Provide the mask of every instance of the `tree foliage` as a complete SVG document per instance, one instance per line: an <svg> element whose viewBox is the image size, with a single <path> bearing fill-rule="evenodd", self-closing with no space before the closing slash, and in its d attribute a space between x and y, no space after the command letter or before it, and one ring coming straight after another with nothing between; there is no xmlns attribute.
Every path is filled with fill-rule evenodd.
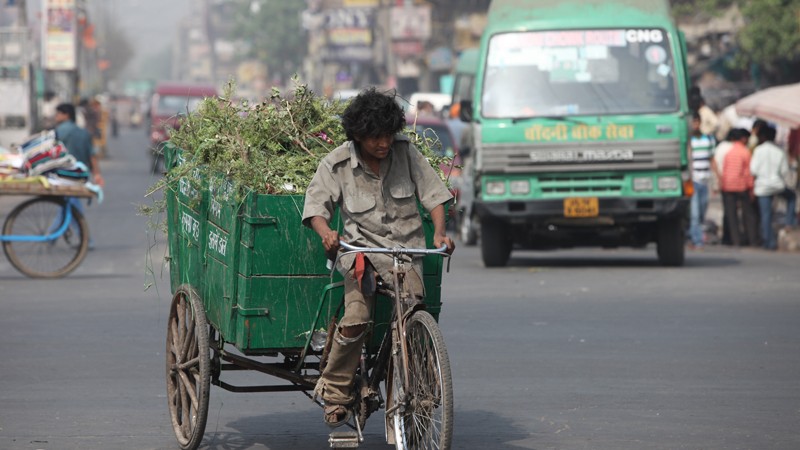
<svg viewBox="0 0 800 450"><path fill-rule="evenodd" d="M800 65L800 0L672 0L673 11L677 17L703 12L718 16L733 4L738 6L744 19L745 25L735 36L738 47L736 59L739 68L758 67L760 72L769 80L775 82L783 82L800 81L800 76L796 70Z"/></svg>
<svg viewBox="0 0 800 450"><path fill-rule="evenodd" d="M739 34L738 41L743 54L748 60L763 67L766 72L778 75L783 75L787 68L796 65L800 60L800 0L751 0L742 4L742 12L746 20L745 28ZM800 80L800 76L794 74L795 81Z"/></svg>
<svg viewBox="0 0 800 450"><path fill-rule="evenodd" d="M306 34L301 25L300 13L306 8L306 3L301 1L267 0L246 0L239 2L235 20L236 24L233 28L233 38L240 39L250 44L248 48L244 49L246 57L257 59L266 63L270 72L280 74L283 79L288 79L293 74L299 71L304 57L307 52L307 45Z"/></svg>

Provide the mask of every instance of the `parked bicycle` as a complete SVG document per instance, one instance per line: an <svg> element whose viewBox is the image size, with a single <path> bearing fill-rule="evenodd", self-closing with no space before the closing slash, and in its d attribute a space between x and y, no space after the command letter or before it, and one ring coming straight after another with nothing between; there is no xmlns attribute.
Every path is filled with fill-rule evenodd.
<svg viewBox="0 0 800 450"><path fill-rule="evenodd" d="M24 275L34 278L57 278L65 276L77 268L83 261L88 251L89 241L89 231L87 223L80 209L79 198L51 189L49 193L32 198L16 206L8 215L4 223L0 239L5 254L12 266ZM10 193L0 190L0 194ZM24 192L9 192L19 194Z"/></svg>

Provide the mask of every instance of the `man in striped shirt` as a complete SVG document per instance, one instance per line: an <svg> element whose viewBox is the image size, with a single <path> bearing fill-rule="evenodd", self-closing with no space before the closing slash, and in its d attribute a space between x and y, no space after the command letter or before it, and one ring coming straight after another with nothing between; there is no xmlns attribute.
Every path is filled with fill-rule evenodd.
<svg viewBox="0 0 800 450"><path fill-rule="evenodd" d="M689 235L692 248L702 248L704 244L703 225L707 209L709 196L709 186L711 178L711 161L715 144L714 137L701 133L701 119L698 113L694 113L691 124L692 128L691 143L694 193L691 199L690 209L691 213Z"/></svg>

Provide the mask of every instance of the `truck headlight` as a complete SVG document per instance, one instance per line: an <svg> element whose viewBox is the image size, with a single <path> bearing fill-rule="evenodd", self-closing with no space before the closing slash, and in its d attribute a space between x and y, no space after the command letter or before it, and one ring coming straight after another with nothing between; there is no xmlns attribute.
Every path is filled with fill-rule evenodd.
<svg viewBox="0 0 800 450"><path fill-rule="evenodd" d="M511 194L516 195L526 195L530 193L530 182L527 180L515 180L510 182L510 190Z"/></svg>
<svg viewBox="0 0 800 450"><path fill-rule="evenodd" d="M505 181L490 181L492 182L487 182L486 186L486 190L487 194L492 195L501 195L505 194L506 190Z"/></svg>
<svg viewBox="0 0 800 450"><path fill-rule="evenodd" d="M633 179L633 191L653 191L653 179L650 177L637 177Z"/></svg>
<svg viewBox="0 0 800 450"><path fill-rule="evenodd" d="M669 176L665 177L658 177L658 189L664 191L671 191L678 190L680 184L678 178L673 176Z"/></svg>

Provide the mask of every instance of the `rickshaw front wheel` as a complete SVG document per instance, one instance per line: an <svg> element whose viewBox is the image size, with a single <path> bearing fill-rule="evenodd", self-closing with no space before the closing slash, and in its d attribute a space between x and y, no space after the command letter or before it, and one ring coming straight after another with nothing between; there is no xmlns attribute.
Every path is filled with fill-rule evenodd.
<svg viewBox="0 0 800 450"><path fill-rule="evenodd" d="M387 413L387 432L394 434L387 441L394 444L397 449L435 449L450 450L453 430L453 405L452 378L448 355L440 329L434 318L427 311L416 311L407 320L405 329L408 352L407 383L403 374L401 356L396 353L393 358L387 382Z"/></svg>
<svg viewBox="0 0 800 450"><path fill-rule="evenodd" d="M172 425L180 447L184 450L195 450L201 443L205 429L208 412L211 370L208 326L201 298L193 287L183 285L178 288L173 297L169 316L166 345L166 369L167 395Z"/></svg>

